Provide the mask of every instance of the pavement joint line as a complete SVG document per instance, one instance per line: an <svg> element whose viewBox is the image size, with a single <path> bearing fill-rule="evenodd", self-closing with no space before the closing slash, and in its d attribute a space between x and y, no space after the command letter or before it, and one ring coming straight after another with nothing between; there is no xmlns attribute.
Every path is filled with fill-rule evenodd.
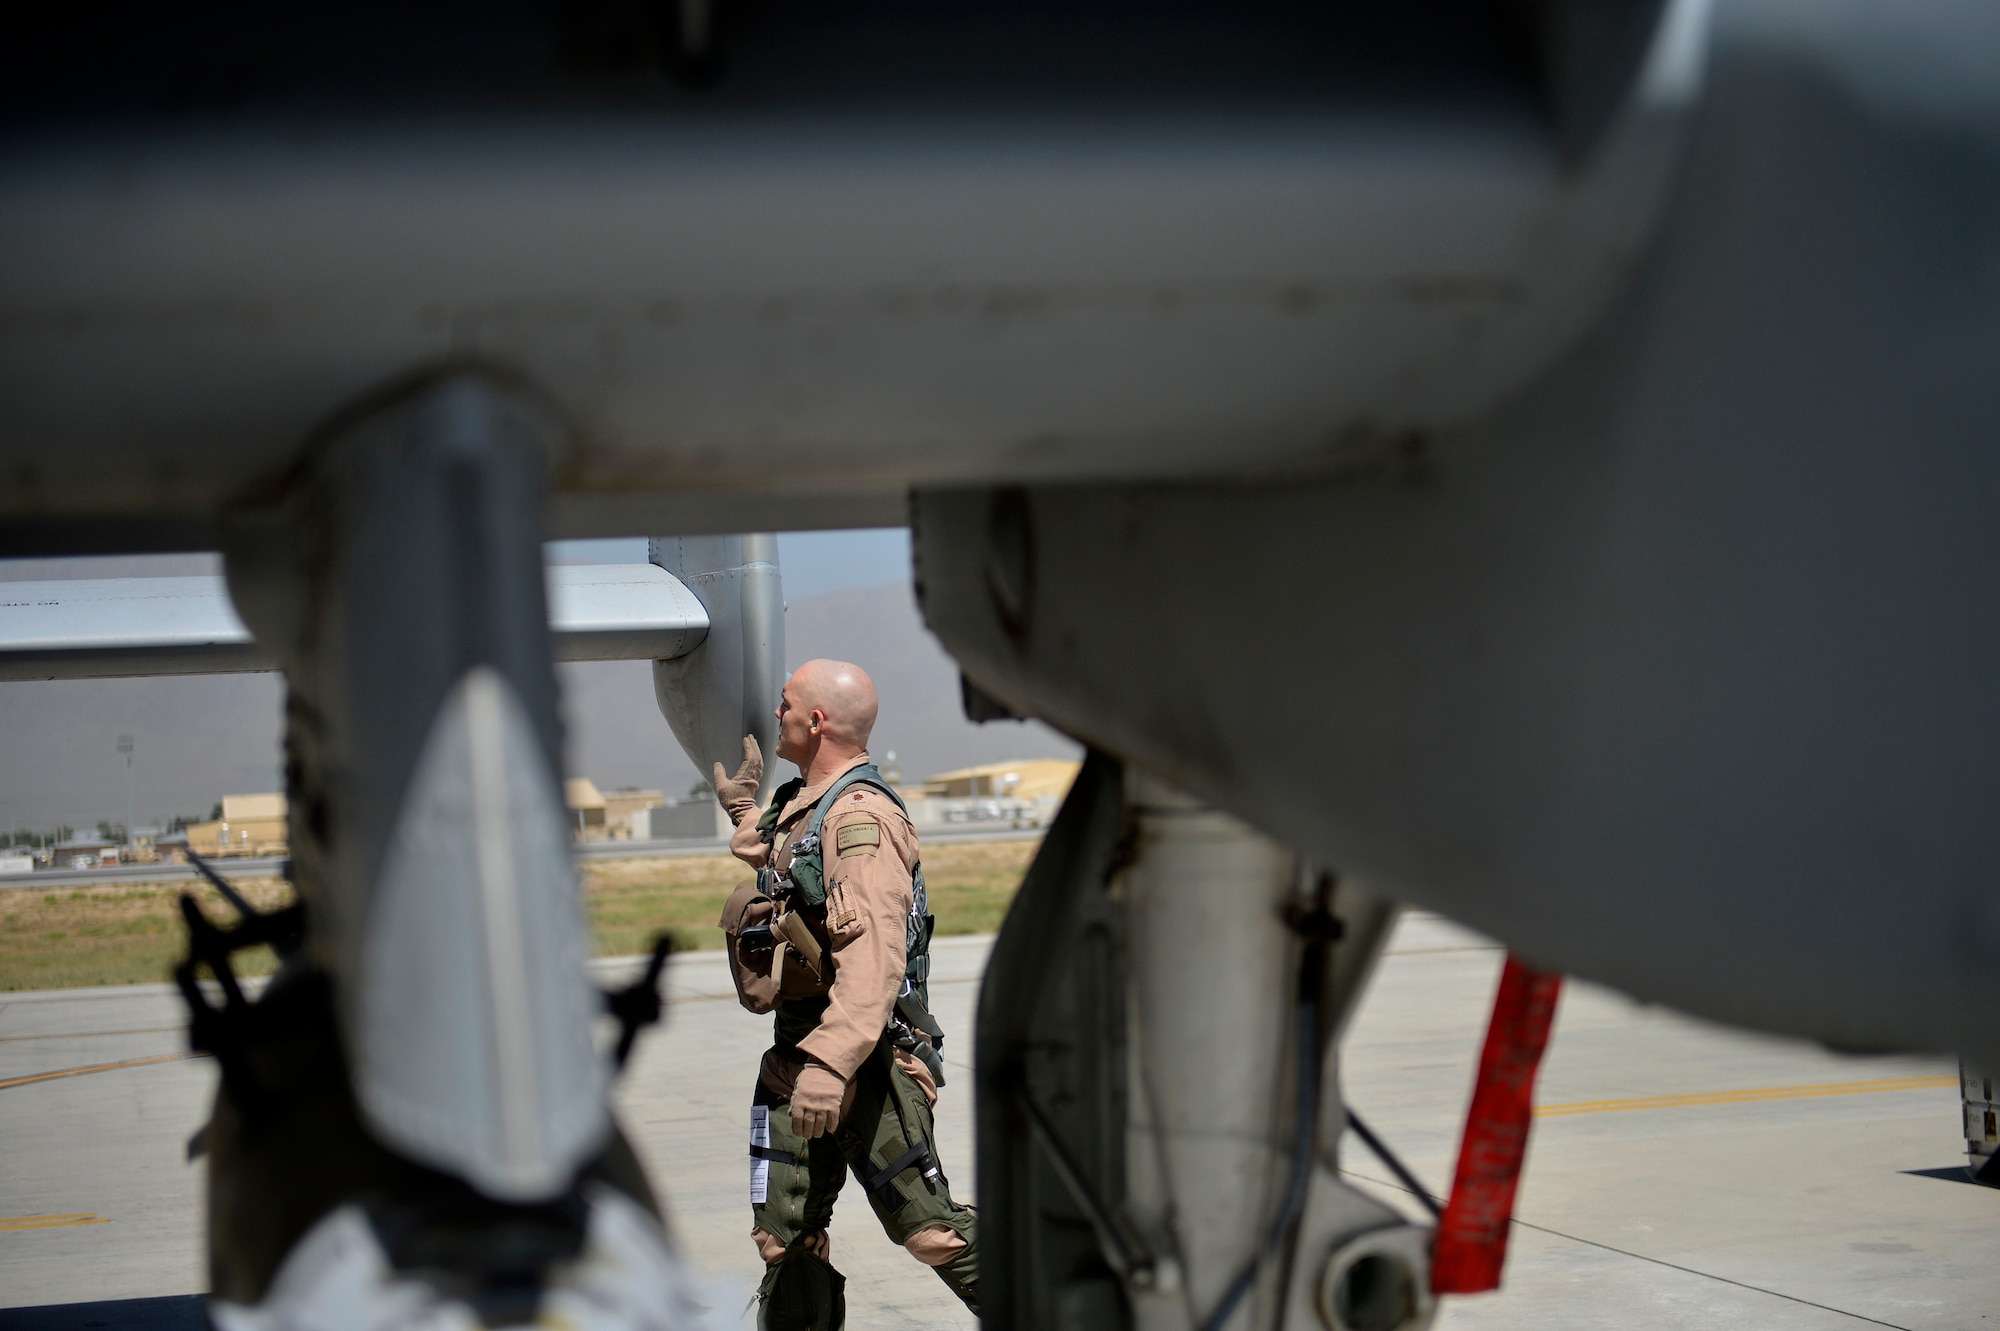
<svg viewBox="0 0 2000 1331"><path fill-rule="evenodd" d="M113 1070L157 1064L206 1056L190 1052L176 1052L167 1054L33 1074L0 1081L0 1090L47 1081Z"/></svg>
<svg viewBox="0 0 2000 1331"><path fill-rule="evenodd" d="M1510 1219L1511 1225L1665 1268L1809 1307L1894 1331L1913 1331L1910 1328L1696 1268L1635 1252L1526 1221L1517 1216ZM1361 1171L1342 1168L1339 1173L1408 1194L1412 1191L1393 1181L1377 1178ZM1442 1206L1446 1199L1433 1197Z"/></svg>
<svg viewBox="0 0 2000 1331"><path fill-rule="evenodd" d="M11 1217L0 1217L0 1233L14 1232L30 1230L93 1225L109 1223L109 1219L97 1216L93 1213L69 1213L37 1216Z"/></svg>
<svg viewBox="0 0 2000 1331"><path fill-rule="evenodd" d="M1644 1262L1821 1310L1869 1324L1887 1328L1891 1331L1912 1331L1906 1327L1775 1290L1627 1250L1515 1218L1512 1223L1521 1227Z"/></svg>
<svg viewBox="0 0 2000 1331"><path fill-rule="evenodd" d="M183 1033L186 1029L185 1024L173 1026L102 1031L76 1032L57 1032L23 1035L0 1036L0 1042L16 1042L40 1040L95 1038L160 1033Z"/></svg>
<svg viewBox="0 0 2000 1331"><path fill-rule="evenodd" d="M1684 1107L1694 1107L1953 1087L1959 1083L1956 1074L1929 1075L1847 1082L1759 1088L1588 1101L1535 1106L1534 1115L1540 1118Z"/></svg>

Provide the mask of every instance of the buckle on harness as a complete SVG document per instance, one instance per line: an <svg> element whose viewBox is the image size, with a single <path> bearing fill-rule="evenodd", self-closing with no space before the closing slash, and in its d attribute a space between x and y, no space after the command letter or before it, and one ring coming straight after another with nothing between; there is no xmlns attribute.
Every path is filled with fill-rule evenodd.
<svg viewBox="0 0 2000 1331"><path fill-rule="evenodd" d="M864 1190L888 1203L883 1194L894 1191L891 1184L898 1175L913 1165L921 1163L921 1178L935 1182L942 1174L927 1141L920 1141L864 1182ZM909 1200L898 1193L891 1211L899 1209Z"/></svg>
<svg viewBox="0 0 2000 1331"><path fill-rule="evenodd" d="M767 865L758 870L758 888L763 895L776 901L783 902L793 893L794 885L789 877L780 873L774 868Z"/></svg>

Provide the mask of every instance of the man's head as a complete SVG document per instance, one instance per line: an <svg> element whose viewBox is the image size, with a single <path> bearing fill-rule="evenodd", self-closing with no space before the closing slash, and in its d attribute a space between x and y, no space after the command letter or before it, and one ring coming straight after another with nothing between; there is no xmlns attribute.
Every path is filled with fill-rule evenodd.
<svg viewBox="0 0 2000 1331"><path fill-rule="evenodd" d="M777 754L807 772L818 758L841 761L865 752L877 714L878 698L872 679L858 665L818 658L799 667L786 682L776 714L779 722Z"/></svg>

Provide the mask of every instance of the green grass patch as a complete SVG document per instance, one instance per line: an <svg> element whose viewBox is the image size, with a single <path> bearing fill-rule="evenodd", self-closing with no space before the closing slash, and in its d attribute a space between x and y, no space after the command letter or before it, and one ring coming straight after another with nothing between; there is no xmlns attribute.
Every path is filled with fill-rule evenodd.
<svg viewBox="0 0 2000 1331"><path fill-rule="evenodd" d="M183 882L120 885L67 890L9 889L0 893L0 991L162 982L185 953L185 928L176 903L181 892L192 890L206 914L220 925L234 920L234 912L209 886ZM656 932L670 931L679 950L716 950L723 940L716 924L727 896L750 872L730 856L592 861L581 866L595 954L628 955L647 951ZM925 852L925 873L940 936L995 931L1037 847L1032 842L942 845ZM290 886L274 879L253 879L236 884L258 908L276 908L292 900ZM237 955L238 973L258 976L274 969L275 957L261 948Z"/></svg>
<svg viewBox="0 0 2000 1331"><path fill-rule="evenodd" d="M235 911L210 886L190 883L117 884L69 891L16 888L0 892L0 990L46 989L165 981L185 952L185 929L177 902L181 891L192 891L207 916L221 925L235 921ZM249 879L236 885L259 908L277 908L293 899L290 886L275 879ZM275 958L266 948L240 953L236 962L241 975L268 974L275 966Z"/></svg>

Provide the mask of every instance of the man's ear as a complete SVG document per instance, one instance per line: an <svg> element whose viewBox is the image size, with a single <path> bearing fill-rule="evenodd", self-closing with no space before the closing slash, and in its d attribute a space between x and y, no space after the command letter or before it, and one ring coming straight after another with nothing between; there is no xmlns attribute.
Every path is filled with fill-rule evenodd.
<svg viewBox="0 0 2000 1331"><path fill-rule="evenodd" d="M827 721L827 715L821 708L813 708L810 717L810 729L814 734L823 729Z"/></svg>

